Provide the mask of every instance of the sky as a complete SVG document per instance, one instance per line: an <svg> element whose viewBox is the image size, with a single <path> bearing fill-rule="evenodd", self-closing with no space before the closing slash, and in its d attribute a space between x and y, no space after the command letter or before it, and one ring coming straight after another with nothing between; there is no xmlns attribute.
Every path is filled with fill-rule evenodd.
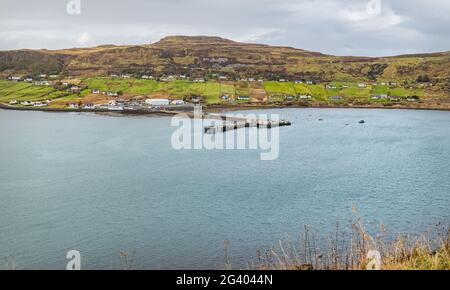
<svg viewBox="0 0 450 290"><path fill-rule="evenodd" d="M87 47L105 44L128 45L154 43L165 36L176 35L195 35L218 36L237 41L287 46L336 55L386 56L412 53L450 51L450 0L444 0L220 0L61 0L0 0L0 50L24 49L55 49L77 47Z"/></svg>

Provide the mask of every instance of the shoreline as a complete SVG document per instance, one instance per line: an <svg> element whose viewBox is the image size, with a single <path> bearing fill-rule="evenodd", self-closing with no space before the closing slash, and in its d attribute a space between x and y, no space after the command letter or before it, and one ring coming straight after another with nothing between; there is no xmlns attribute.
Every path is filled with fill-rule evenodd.
<svg viewBox="0 0 450 290"><path fill-rule="evenodd" d="M309 108L316 109L375 109L398 110L417 110L440 111L450 111L450 107L433 106L425 107L418 106L396 105L391 106L375 105L357 105L353 106L347 105L330 105L320 104L302 105L298 104L284 105L276 105L264 104L252 105L247 105L234 106L220 105L212 105L205 107L208 111L215 110L223 110L230 111L267 109L278 109L297 108L301 108L305 109Z"/></svg>
<svg viewBox="0 0 450 290"><path fill-rule="evenodd" d="M157 110L159 111L145 110L131 110L115 111L104 109L97 109L93 110L78 108L80 109L60 108L36 107L14 107L0 102L0 109L6 110L19 111L38 111L43 112L66 113L72 113L76 112L81 113L81 112L86 113L108 113L138 115L157 115L170 116L175 114L169 111L165 111Z"/></svg>
<svg viewBox="0 0 450 290"><path fill-rule="evenodd" d="M432 106L423 107L419 106L393 105L394 106L374 105L359 105L355 106L345 105L328 105L320 104L302 105L298 104L284 105L260 104L244 104L236 106L222 105L207 105L202 108L206 112L231 111L253 110L272 109L285 109L292 108L305 109L309 108L318 109L365 109L400 110L414 110L437 111L450 111L450 107ZM98 109L94 110L78 108L80 109L60 108L36 107L16 107L8 105L9 104L0 103L0 109L18 111L36 111L62 113L79 112L102 113L112 113L128 115L155 115L170 116L179 113L179 111L161 110L150 110L146 109L138 110L133 110L115 111L104 109Z"/></svg>

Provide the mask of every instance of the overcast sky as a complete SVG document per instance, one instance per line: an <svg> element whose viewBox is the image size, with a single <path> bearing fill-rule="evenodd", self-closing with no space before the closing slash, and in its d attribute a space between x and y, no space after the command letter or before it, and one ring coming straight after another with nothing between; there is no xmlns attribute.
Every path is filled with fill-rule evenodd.
<svg viewBox="0 0 450 290"><path fill-rule="evenodd" d="M450 51L450 0L444 0L220 0L62 0L0 0L0 50L27 48L42 48L53 49L73 47L83 47L104 44L141 44L154 42L167 35L202 35L219 36L238 41L263 43L275 45L288 46L338 55L365 55L370 56L393 55L408 53ZM76 5L67 10L67 4L72 1L81 3L80 15Z"/></svg>

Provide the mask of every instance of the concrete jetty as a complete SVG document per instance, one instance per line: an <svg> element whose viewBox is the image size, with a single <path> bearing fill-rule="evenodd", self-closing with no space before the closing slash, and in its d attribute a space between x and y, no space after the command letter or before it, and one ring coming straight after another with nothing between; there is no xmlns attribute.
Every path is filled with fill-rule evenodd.
<svg viewBox="0 0 450 290"><path fill-rule="evenodd" d="M267 120L247 120L239 122L235 121L233 123L225 123L220 125L212 126L206 126L203 131L207 134L213 134L236 130L244 128L254 127L259 128L266 128L271 129L271 128L287 126L291 126L291 122L283 120L279 121Z"/></svg>
<svg viewBox="0 0 450 290"><path fill-rule="evenodd" d="M237 117L226 115L206 113L196 114L193 112L182 112L170 111L174 114L179 113L189 117L190 118L199 118L213 120L219 120L223 122L222 124L213 126L206 126L203 131L207 134L223 133L224 132L236 130L243 128L255 127L258 128L270 128L287 126L291 126L291 122L286 120L270 120L250 119L242 117Z"/></svg>

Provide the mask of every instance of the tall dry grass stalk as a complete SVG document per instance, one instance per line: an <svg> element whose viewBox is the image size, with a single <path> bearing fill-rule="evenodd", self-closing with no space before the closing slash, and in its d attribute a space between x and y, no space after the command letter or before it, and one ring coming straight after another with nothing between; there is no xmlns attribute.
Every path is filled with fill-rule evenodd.
<svg viewBox="0 0 450 290"><path fill-rule="evenodd" d="M9 258L6 258L6 261L4 265L4 269L2 270L15 270L16 268L15 259L13 256L10 262Z"/></svg>
<svg viewBox="0 0 450 290"><path fill-rule="evenodd" d="M417 237L413 237L409 235L399 235L394 239L388 237L382 224L378 235L374 236L368 234L361 219L357 218L352 221L350 232L343 231L337 222L334 235L328 238L325 248L321 249L317 246L317 235L311 228L305 227L299 240L295 243L289 237L280 242L277 246L263 252L258 250L256 260L248 265L250 269L265 270L365 270L370 261L368 255L369 251L378 251L381 255L381 269L386 270L450 270L450 227L440 224L430 233Z"/></svg>

